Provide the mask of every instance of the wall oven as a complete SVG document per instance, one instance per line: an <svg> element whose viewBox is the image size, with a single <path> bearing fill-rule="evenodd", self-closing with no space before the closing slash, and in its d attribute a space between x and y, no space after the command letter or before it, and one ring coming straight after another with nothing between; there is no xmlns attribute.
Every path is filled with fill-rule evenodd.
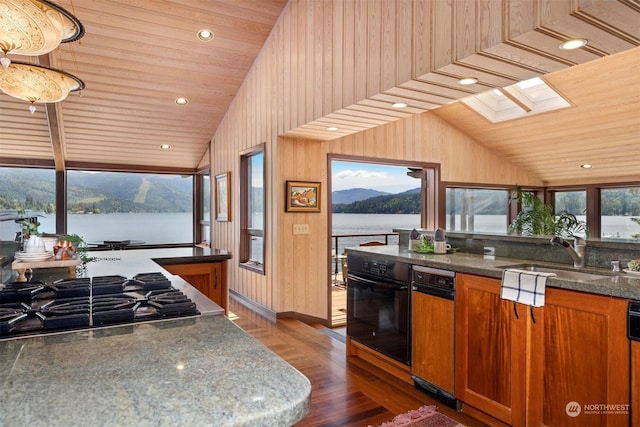
<svg viewBox="0 0 640 427"><path fill-rule="evenodd" d="M347 335L355 341L404 364L409 365L411 360L410 351L410 264L368 255L348 254L347 263L348 267L347 286Z"/></svg>

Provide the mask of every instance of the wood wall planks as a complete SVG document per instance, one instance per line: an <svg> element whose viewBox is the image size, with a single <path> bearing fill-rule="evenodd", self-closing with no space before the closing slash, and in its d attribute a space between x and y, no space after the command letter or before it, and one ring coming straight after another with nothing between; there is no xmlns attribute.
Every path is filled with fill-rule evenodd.
<svg viewBox="0 0 640 427"><path fill-rule="evenodd" d="M541 180L496 154L456 128L454 119L448 122L431 112L406 117L396 115L391 122L375 117L385 109L373 103L384 92L405 82L408 75L423 76L436 67L447 67L456 55L464 55L476 45L490 44L507 31L522 31L533 23L527 15L514 22L512 27L492 27L501 1L454 3L424 0L387 2L329 0L320 2L292 1L288 4L216 133L211 145L211 174L231 169L233 217L229 223L212 223L212 245L239 253L239 153L264 141L266 149L267 201L266 259L265 276L239 268L236 260L230 264L230 288L275 312L295 312L320 318L328 318L327 298L330 266L328 189L329 175L327 160L329 154L436 163L442 164L441 176L444 181L515 185L542 185ZM284 213L285 180L321 181L322 213ZM362 126L369 129L343 136L325 131L327 119L312 123L323 116L342 119L342 126ZM473 35L445 36L456 21L478 23L483 29L471 28ZM322 134L324 141L296 137L290 130L301 127ZM445 8L452 19L430 22L436 8ZM310 235L292 235L293 224L309 224ZM367 107L376 107L376 112L349 108L360 101ZM527 2L517 4L520 9L527 7ZM412 39L410 51L405 42ZM365 99L373 93L376 99Z"/></svg>

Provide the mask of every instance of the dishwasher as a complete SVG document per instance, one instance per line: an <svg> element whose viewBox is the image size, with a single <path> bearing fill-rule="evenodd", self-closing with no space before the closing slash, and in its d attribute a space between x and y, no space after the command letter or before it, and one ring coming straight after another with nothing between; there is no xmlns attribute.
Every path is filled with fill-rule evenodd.
<svg viewBox="0 0 640 427"><path fill-rule="evenodd" d="M455 272L415 265L412 268L412 327L412 348L411 371L415 386L422 391L450 407L460 410L460 403L455 397L454 389L455 377L454 367L455 359L454 355L455 297Z"/></svg>

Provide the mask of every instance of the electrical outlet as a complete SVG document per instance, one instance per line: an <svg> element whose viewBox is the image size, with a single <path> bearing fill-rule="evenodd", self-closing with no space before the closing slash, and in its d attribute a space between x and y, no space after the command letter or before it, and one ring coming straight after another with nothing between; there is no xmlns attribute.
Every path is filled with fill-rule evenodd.
<svg viewBox="0 0 640 427"><path fill-rule="evenodd" d="M309 224L294 224L293 227L293 233L294 235L299 234L309 234Z"/></svg>

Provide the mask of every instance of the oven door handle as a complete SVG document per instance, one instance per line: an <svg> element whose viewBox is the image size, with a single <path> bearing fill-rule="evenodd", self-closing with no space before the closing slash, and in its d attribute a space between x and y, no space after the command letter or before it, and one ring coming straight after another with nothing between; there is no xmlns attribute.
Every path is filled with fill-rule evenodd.
<svg viewBox="0 0 640 427"><path fill-rule="evenodd" d="M357 282L373 287L403 291L409 289L409 285L404 285L398 284L388 283L377 281L372 280L350 274L348 274L347 279Z"/></svg>

